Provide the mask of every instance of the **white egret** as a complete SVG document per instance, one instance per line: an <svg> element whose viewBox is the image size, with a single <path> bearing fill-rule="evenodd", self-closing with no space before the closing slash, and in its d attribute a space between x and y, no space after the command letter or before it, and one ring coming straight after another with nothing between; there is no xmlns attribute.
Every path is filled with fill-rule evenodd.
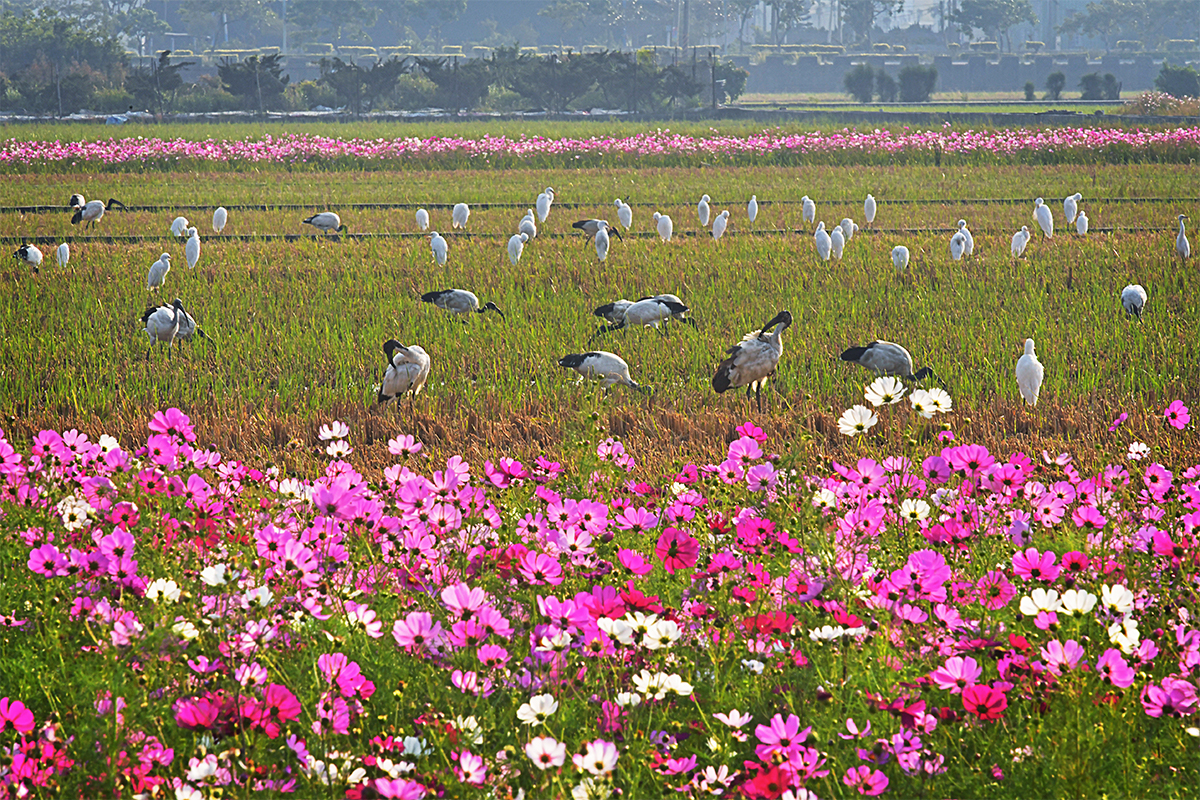
<svg viewBox="0 0 1200 800"><path fill-rule="evenodd" d="M529 238L528 234L524 233L520 233L510 237L507 248L510 260L512 265L516 266L520 259L525 245Z"/></svg>
<svg viewBox="0 0 1200 800"><path fill-rule="evenodd" d="M152 291L156 290L163 285L171 266L170 262L171 256L167 253L163 253L158 260L149 268L146 287L148 291Z"/></svg>
<svg viewBox="0 0 1200 800"><path fill-rule="evenodd" d="M840 224L843 234L845 242L849 242L855 233L859 230L859 226L850 218L844 218Z"/></svg>
<svg viewBox="0 0 1200 800"><path fill-rule="evenodd" d="M465 203L458 203L453 207L452 214L452 228L461 228L465 230L470 214L469 206Z"/></svg>
<svg viewBox="0 0 1200 800"><path fill-rule="evenodd" d="M327 234L338 232L348 232L348 227L341 222L339 215L333 212L322 212L302 220L302 224L309 224L322 233Z"/></svg>
<svg viewBox="0 0 1200 800"><path fill-rule="evenodd" d="M1033 338L1027 338L1024 344L1024 354L1019 358L1015 370L1019 390L1026 403L1031 406L1036 406L1040 390L1044 377L1044 369L1034 352L1035 346Z"/></svg>
<svg viewBox="0 0 1200 800"><path fill-rule="evenodd" d="M91 201L82 206L78 207L71 220L72 225L82 222L88 223L93 227L104 215L106 211L114 209L127 210L120 201L110 198L107 203L97 200Z"/></svg>
<svg viewBox="0 0 1200 800"><path fill-rule="evenodd" d="M1145 289L1139 284L1127 285L1121 292L1120 299L1123 307L1127 314L1131 316L1136 316L1140 323L1142 320L1142 313L1147 300L1147 294Z"/></svg>
<svg viewBox="0 0 1200 800"><path fill-rule="evenodd" d="M1054 226L1052 214L1048 206L1045 205L1043 198L1039 197L1035 201L1034 216L1045 237L1052 238Z"/></svg>
<svg viewBox="0 0 1200 800"><path fill-rule="evenodd" d="M415 214L415 218L418 229L422 232L427 231L430 224L430 216L428 211L424 208L418 208Z"/></svg>
<svg viewBox="0 0 1200 800"><path fill-rule="evenodd" d="M1179 214L1178 219L1179 229L1176 241L1176 251L1181 259L1181 265L1190 255L1190 244L1186 236L1185 229L1184 220L1188 218L1185 214Z"/></svg>
<svg viewBox="0 0 1200 800"><path fill-rule="evenodd" d="M551 208L554 197L554 191L551 187L547 187L546 190L538 195L535 206L536 206L539 222L545 222Z"/></svg>
<svg viewBox="0 0 1200 800"><path fill-rule="evenodd" d="M950 253L953 260L958 261L962 259L966 249L966 241L965 237L961 231L957 231L952 237L950 241Z"/></svg>
<svg viewBox="0 0 1200 800"><path fill-rule="evenodd" d="M747 386L747 401L753 388L760 413L762 412L761 389L775 373L783 351L782 333L793 321L791 313L785 310L780 312L759 330L746 334L740 342L727 350L728 357L720 363L711 381L714 391L721 393L743 386Z"/></svg>
<svg viewBox="0 0 1200 800"><path fill-rule="evenodd" d="M69 245L64 242L59 245L57 249L57 259L59 266L65 266L69 263L70 252Z"/></svg>
<svg viewBox="0 0 1200 800"><path fill-rule="evenodd" d="M533 240L537 235L536 217L532 209L528 209L526 215L521 220L518 225L518 233L522 233L526 234L528 239Z"/></svg>
<svg viewBox="0 0 1200 800"><path fill-rule="evenodd" d="M830 235L831 251L832 255L840 261L842 259L845 242L845 238L844 233L840 225L834 226Z"/></svg>
<svg viewBox="0 0 1200 800"><path fill-rule="evenodd" d="M1031 235L1027 226L1022 226L1021 230L1015 233L1011 242L1011 253L1014 258L1021 256L1029 241Z"/></svg>
<svg viewBox="0 0 1200 800"><path fill-rule="evenodd" d="M818 225L814 238L816 249L821 260L825 261L829 261L832 247L832 241L825 229L825 224L822 220Z"/></svg>
<svg viewBox="0 0 1200 800"><path fill-rule="evenodd" d="M186 237L189 226L189 222L184 216L180 216L175 218L171 225L171 233L178 238Z"/></svg>
<svg viewBox="0 0 1200 800"><path fill-rule="evenodd" d="M1079 192L1065 198L1063 204L1064 212L1068 226L1075 221L1078 211L1078 202L1083 199Z"/></svg>
<svg viewBox="0 0 1200 800"><path fill-rule="evenodd" d="M200 257L200 241L196 227L189 227L188 231L189 237L185 245L185 256L190 269L195 267Z"/></svg>
<svg viewBox="0 0 1200 800"><path fill-rule="evenodd" d="M31 265L35 274L40 273L40 266L43 260L43 255L39 248L34 245L28 244L22 244L18 250L14 253L14 257Z"/></svg>
<svg viewBox="0 0 1200 800"><path fill-rule="evenodd" d="M610 242L607 223L605 223L597 230L594 241L598 258L600 262L604 262L607 258ZM617 233L614 228L614 233Z"/></svg>
<svg viewBox="0 0 1200 800"><path fill-rule="evenodd" d="M712 228L712 235L715 240L719 240L724 234L727 228L730 214L729 210L724 210L714 218Z"/></svg>
<svg viewBox="0 0 1200 800"><path fill-rule="evenodd" d="M648 392L649 389L633 381L630 376L628 364L620 357L608 351L592 351L578 354L569 354L557 361L560 366L574 370L579 376L577 384L586 379L598 379L602 387L607 389L616 384L621 384L642 392Z"/></svg>
<svg viewBox="0 0 1200 800"><path fill-rule="evenodd" d="M752 224L757 216L759 207L756 195L753 194L747 206L747 211L749 220Z"/></svg>
<svg viewBox="0 0 1200 800"><path fill-rule="evenodd" d="M426 384L431 370L431 359L424 349L417 345L405 346L394 340L389 340L382 345L388 364L377 397L378 403L383 405L398 397L408 394L415 398Z"/></svg>
<svg viewBox="0 0 1200 800"><path fill-rule="evenodd" d="M652 219L655 221L657 230L663 242L667 242L671 241L673 230L673 224L671 218L667 215L655 212Z"/></svg>
<svg viewBox="0 0 1200 800"><path fill-rule="evenodd" d="M893 376L918 381L930 376L936 377L932 368L926 366L914 373L912 356L902 345L882 340L876 340L865 346L850 347L841 354L841 360L856 363L870 370L877 376Z"/></svg>
<svg viewBox="0 0 1200 800"><path fill-rule="evenodd" d="M963 234L965 241L965 248L964 255L968 257L973 254L974 244L973 234L970 232L965 219L960 219L957 224L959 232Z"/></svg>
<svg viewBox="0 0 1200 800"><path fill-rule="evenodd" d="M447 259L448 249L447 241L437 231L433 231L431 235L431 248L433 256L437 261L439 265L445 265Z"/></svg>
<svg viewBox="0 0 1200 800"><path fill-rule="evenodd" d="M894 267L897 272L903 272L907 269L910 259L910 253L908 248L902 245L898 245L892 249L891 255Z"/></svg>
<svg viewBox="0 0 1200 800"><path fill-rule="evenodd" d="M1077 233L1082 236L1088 233L1089 220L1086 214L1083 210L1080 210L1076 218L1075 222Z"/></svg>
<svg viewBox="0 0 1200 800"><path fill-rule="evenodd" d="M868 225L872 225L876 217L877 205L876 201L872 194L868 194L864 202L864 217Z"/></svg>
<svg viewBox="0 0 1200 800"><path fill-rule="evenodd" d="M175 340L179 332L181 317L184 312L182 301L177 298L169 305L162 305L148 309L141 318L145 326L145 331L150 338L153 344L166 343L168 359L170 357L171 345Z"/></svg>
<svg viewBox="0 0 1200 800"><path fill-rule="evenodd" d="M212 224L214 232L219 234L223 232L223 230L227 223L228 215L226 208L222 207L218 207L214 212Z"/></svg>
<svg viewBox="0 0 1200 800"><path fill-rule="evenodd" d="M802 197L802 212L804 221L810 223L815 222L815 202L808 196L806 195Z"/></svg>
<svg viewBox="0 0 1200 800"><path fill-rule="evenodd" d="M702 227L708 227L710 216L710 198L708 194L704 194L697 205L698 214Z"/></svg>
<svg viewBox="0 0 1200 800"><path fill-rule="evenodd" d="M504 313L491 301L481 306L478 297L470 291L459 289L444 290L429 292L422 295L421 299L459 317L465 322L469 321L471 312L482 314L489 310L494 311L504 318Z"/></svg>
<svg viewBox="0 0 1200 800"><path fill-rule="evenodd" d="M632 207L619 198L614 201L614 204L617 208L617 215L620 223L627 231L631 228L632 222Z"/></svg>

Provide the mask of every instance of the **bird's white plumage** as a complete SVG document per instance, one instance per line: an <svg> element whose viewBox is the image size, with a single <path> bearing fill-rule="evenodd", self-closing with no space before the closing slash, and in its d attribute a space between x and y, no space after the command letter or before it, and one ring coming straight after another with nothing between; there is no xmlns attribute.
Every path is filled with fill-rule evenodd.
<svg viewBox="0 0 1200 800"><path fill-rule="evenodd" d="M69 208L76 209L80 209L86 206L87 202L82 194L75 193L71 195L69 202Z"/></svg>
<svg viewBox="0 0 1200 800"><path fill-rule="evenodd" d="M964 255L969 257L973 253L974 245L973 235L968 228L967 223L965 219L960 219L957 224L959 231L963 234L965 241L965 250Z"/></svg>
<svg viewBox="0 0 1200 800"><path fill-rule="evenodd" d="M950 253L953 260L958 261L962 259L966 249L966 239L962 232L958 231L952 237L950 241Z"/></svg>
<svg viewBox="0 0 1200 800"><path fill-rule="evenodd" d="M1080 210L1075 220L1075 224L1078 235L1086 235L1088 231L1089 219L1084 211Z"/></svg>
<svg viewBox="0 0 1200 800"><path fill-rule="evenodd" d="M708 194L704 194L698 203L697 208L700 224L704 227L708 227L710 216L710 198Z"/></svg>
<svg viewBox="0 0 1200 800"><path fill-rule="evenodd" d="M464 322L469 320L472 312L481 314L489 310L495 311L503 318L504 314L494 303L489 301L481 306L479 299L474 293L467 290L457 289L449 289L426 293L421 297L422 301L431 303L439 308L463 318Z"/></svg>
<svg viewBox="0 0 1200 800"><path fill-rule="evenodd" d="M1064 213L1068 225L1072 224L1076 219L1078 211L1078 202L1083 198L1079 192L1065 198L1063 203Z"/></svg>
<svg viewBox="0 0 1200 800"><path fill-rule="evenodd" d="M859 231L859 227L851 218L844 218L838 226L841 227L845 241L849 242L852 238L855 232Z"/></svg>
<svg viewBox="0 0 1200 800"><path fill-rule="evenodd" d="M65 266L69 263L70 253L69 245L64 242L59 245L57 249L57 261L60 266Z"/></svg>
<svg viewBox="0 0 1200 800"><path fill-rule="evenodd" d="M842 359L856 363L870 370L877 376L887 375L915 380L912 355L901 345L883 340L877 340L864 347L850 348L842 354Z"/></svg>
<svg viewBox="0 0 1200 800"><path fill-rule="evenodd" d="M379 390L379 401L384 404L397 397L410 393L415 397L419 394L427 382L431 369L431 359L424 349L416 344L406 347L400 345L393 350Z"/></svg>
<svg viewBox="0 0 1200 800"><path fill-rule="evenodd" d="M1031 406L1036 406L1044 376L1044 369L1034 351L1034 341L1030 338L1025 340L1024 353L1018 360L1015 370L1019 390L1026 403Z"/></svg>
<svg viewBox="0 0 1200 800"><path fill-rule="evenodd" d="M1027 226L1022 226L1021 230L1015 233L1011 241L1011 252L1013 257L1020 257L1027 245L1031 236Z"/></svg>
<svg viewBox="0 0 1200 800"><path fill-rule="evenodd" d="M419 208L415 213L415 220L419 230L423 232L427 230L430 224L430 216L428 211L424 208Z"/></svg>
<svg viewBox="0 0 1200 800"><path fill-rule="evenodd" d="M868 224L872 224L876 218L877 204L875 199L872 194L868 194L864 202L864 218Z"/></svg>
<svg viewBox="0 0 1200 800"><path fill-rule="evenodd" d="M623 298L608 304L596 310L596 315L604 319L611 325L619 325L623 321L626 310L633 304L633 302Z"/></svg>
<svg viewBox="0 0 1200 800"><path fill-rule="evenodd" d="M326 234L337 231L343 226L339 215L334 212L321 212L302 221L305 224L310 224L319 231Z"/></svg>
<svg viewBox="0 0 1200 800"><path fill-rule="evenodd" d="M185 256L190 268L194 268L199 260L201 250L198 232L195 227L190 227L188 230L189 237L186 242L185 247Z"/></svg>
<svg viewBox="0 0 1200 800"><path fill-rule="evenodd" d="M1126 285L1121 293L1120 298L1123 307L1128 315L1136 316L1140 320L1147 298L1146 290L1140 284Z"/></svg>
<svg viewBox="0 0 1200 800"><path fill-rule="evenodd" d="M661 323L671 318L674 313L667 304L671 302L679 302L677 298L672 300L667 298L674 296L659 296L643 299L632 303L625 309L622 316L623 326L628 327L649 326L657 329Z"/></svg>
<svg viewBox="0 0 1200 800"><path fill-rule="evenodd" d="M43 260L43 255L39 248L34 245L28 244L23 244L13 256L28 263L34 267L34 271L37 272Z"/></svg>
<svg viewBox="0 0 1200 800"><path fill-rule="evenodd" d="M832 255L839 260L842 259L845 242L845 238L844 233L840 225L835 226L830 234L831 250Z"/></svg>
<svg viewBox="0 0 1200 800"><path fill-rule="evenodd" d="M520 233L510 237L507 248L510 260L515 267L519 261L525 245L529 238L528 234Z"/></svg>
<svg viewBox="0 0 1200 800"><path fill-rule="evenodd" d="M718 214L713 221L712 229L712 233L715 240L719 240L727 229L730 212L726 210Z"/></svg>
<svg viewBox="0 0 1200 800"><path fill-rule="evenodd" d="M1176 252L1179 257L1184 260L1190 257L1190 244L1186 235L1184 221L1188 216L1181 214L1178 217L1179 228L1176 241Z"/></svg>
<svg viewBox="0 0 1200 800"><path fill-rule="evenodd" d="M756 196L753 194L747 206L747 211L749 220L752 224L757 216L759 208Z"/></svg>
<svg viewBox="0 0 1200 800"><path fill-rule="evenodd" d="M910 258L910 253L908 247L901 245L894 247L891 254L894 267L897 272L903 272L908 266Z"/></svg>
<svg viewBox="0 0 1200 800"><path fill-rule="evenodd" d="M810 223L815 221L815 202L808 196L806 195L802 197L802 211L804 221Z"/></svg>
<svg viewBox="0 0 1200 800"><path fill-rule="evenodd" d="M632 207L619 198L614 201L614 204L617 208L617 214L620 224L628 230L632 227Z"/></svg>
<svg viewBox="0 0 1200 800"><path fill-rule="evenodd" d="M825 231L825 224L823 221L818 224L814 237L815 245L818 255L822 261L829 261L832 248L832 241L829 234Z"/></svg>
<svg viewBox="0 0 1200 800"><path fill-rule="evenodd" d="M656 228L663 242L668 242L671 240L673 232L673 224L671 218L667 215L655 212L653 218L656 224Z"/></svg>
<svg viewBox="0 0 1200 800"><path fill-rule="evenodd" d="M538 222L544 222L548 215L552 205L554 197L554 191L551 187L547 187L544 192L540 193L537 198L535 206L537 210L538 218Z"/></svg>
<svg viewBox="0 0 1200 800"><path fill-rule="evenodd" d="M148 313L145 319L145 331L153 343L163 343L167 345L168 349L179 333L181 318L182 303L177 299L173 304L159 306Z"/></svg>
<svg viewBox="0 0 1200 800"><path fill-rule="evenodd" d="M761 412L761 390L775 373L783 351L782 332L792 324L791 313L783 311L764 326L764 330L753 331L745 335L741 342L727 350L728 358L722 361L712 379L713 389L720 393L746 385L748 394L753 387Z"/></svg>
<svg viewBox="0 0 1200 800"><path fill-rule="evenodd" d="M171 225L171 231L174 236L179 237L185 236L189 227L189 222L185 217L181 216L175 218Z"/></svg>
<svg viewBox="0 0 1200 800"><path fill-rule="evenodd" d="M228 218L228 212L226 208L222 207L218 207L214 212L212 224L214 232L219 234L223 232L224 227L226 226Z"/></svg>
<svg viewBox="0 0 1200 800"><path fill-rule="evenodd" d="M439 265L445 265L447 259L448 247L446 239L440 235L438 231L433 231L431 235L431 248L433 256L437 261Z"/></svg>
<svg viewBox="0 0 1200 800"><path fill-rule="evenodd" d="M560 365L573 370L579 375L579 382L585 379L598 379L602 387L606 388L619 384L638 390L643 390L643 387L631 379L628 364L620 357L608 351L593 351L587 353L567 356L560 360Z"/></svg>
<svg viewBox="0 0 1200 800"><path fill-rule="evenodd" d="M79 207L77 212L79 220L85 223L90 223L92 226L103 217L106 211L106 205L104 201L98 200L93 200ZM73 225L76 220L72 219Z"/></svg>
<svg viewBox="0 0 1200 800"><path fill-rule="evenodd" d="M1043 198L1039 197L1035 201L1034 216L1039 226L1043 232L1046 238L1052 238L1054 226L1052 214L1049 207L1045 205Z"/></svg>
<svg viewBox="0 0 1200 800"><path fill-rule="evenodd" d="M532 209L528 209L526 214L521 220L518 225L518 234L523 233L527 235L528 239L533 240L537 235L537 231L536 218Z"/></svg>
<svg viewBox="0 0 1200 800"><path fill-rule="evenodd" d="M149 269L147 279L147 291L156 290L164 284L167 275L170 270L170 262L171 256L167 253L163 253L158 260Z"/></svg>
<svg viewBox="0 0 1200 800"><path fill-rule="evenodd" d="M453 207L452 214L452 227L465 229L470 215L470 211L469 206L465 203L458 203Z"/></svg>
<svg viewBox="0 0 1200 800"><path fill-rule="evenodd" d="M603 262L606 260L609 249L610 241L608 230L608 225L606 221L601 221L601 224L596 233L594 243L599 261Z"/></svg>

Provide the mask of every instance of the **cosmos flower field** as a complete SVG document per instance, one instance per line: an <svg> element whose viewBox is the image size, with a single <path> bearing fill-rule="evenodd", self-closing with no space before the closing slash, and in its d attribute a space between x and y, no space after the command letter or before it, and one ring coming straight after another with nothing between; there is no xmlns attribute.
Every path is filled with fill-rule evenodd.
<svg viewBox="0 0 1200 800"><path fill-rule="evenodd" d="M0 279L0 692L0 783L15 797L641 798L1190 797L1200 791L1200 589L1195 266L1173 260L1173 215L1197 210L1194 129L629 134L556 136L383 139L334 135L5 141L0 166L22 176L0 186L5 240L39 241L48 257L36 276L10 258ZM601 339L653 393L600 392L555 365L559 355L586 350L599 302L676 289L698 324ZM715 395L708 381L724 349L785 306L796 316L762 414L740 394ZM1030 217L1031 191L1056 201L1077 188L1093 224L1086 238L1061 230L1013 260L1007 241ZM423 344L434 368L421 397L375 407L384 340ZM817 198L819 220L860 217L866 190L881 199L878 224L852 237L840 262L818 262L797 204L802 193ZM840 361L838 352L876 337L903 341L941 380L913 386ZM180 296L213 338L158 353L136 323L142 308ZM634 227L600 265L569 226L576 217L611 215L613 195L635 203ZM414 298L442 285L471 287L506 311L460 323ZM546 184L557 188L558 204L514 268L503 249L511 227ZM1047 379L1037 408L1022 405L1012 373L1024 336L1036 336ZM130 205L83 232L56 209L74 189ZM352 233L336 241L303 236L294 206L339 208ZM169 231L174 203L203 230L201 261L190 271ZM718 243L696 225L694 202L702 190L733 211L731 231ZM434 265L408 204L425 203L451 243L447 265ZM959 216L970 219L978 253L951 263L945 246ZM160 297L145 291L146 267L162 252L180 253ZM1116 294L1133 281L1150 293L1142 322L1124 316ZM468 233L450 233L448 203L477 203ZM677 239L663 243L648 231L653 208L675 217ZM904 242L914 256L908 273L893 274L889 251ZM224 235L204 226L216 204L232 207ZM515 165L481 180L478 159ZM754 191L764 207L752 226L743 201ZM58 241L70 241L70 263L51 264ZM595 168L618 149L621 166Z"/></svg>

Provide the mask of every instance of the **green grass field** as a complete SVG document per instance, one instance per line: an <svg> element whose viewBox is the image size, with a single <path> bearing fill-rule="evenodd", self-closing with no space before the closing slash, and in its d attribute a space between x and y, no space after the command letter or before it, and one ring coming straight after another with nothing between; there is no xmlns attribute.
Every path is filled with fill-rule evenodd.
<svg viewBox="0 0 1200 800"><path fill-rule="evenodd" d="M385 463L387 437L410 431L445 454L501 447L523 456L555 452L592 421L669 461L724 441L740 421L754 418L814 460L876 445L841 438L835 420L861 393L871 374L837 359L843 348L880 338L900 342L942 375L956 405L950 422L960 437L990 445L1018 434L1026 447L1087 447L1121 410L1132 416L1126 430L1154 444L1167 401L1198 401L1196 268L1173 257L1176 214L1200 218L1197 166L875 167L359 172L264 171L25 175L0 185L0 207L59 205L63 211L0 214L9 254L23 241L45 241L41 275L11 257L0 274L7 287L0 302L0 414L10 435L27 438L43 426L133 436L156 409L178 405L226 454L290 459L287 444L315 443L317 425L338 417L357 427L356 444L365 463ZM602 302L664 292L677 294L693 309L697 328L619 332L592 344L626 357L634 378L655 388L651 398L617 390L606 398L555 364L562 354L585 351ZM708 383L724 349L786 307L796 317L763 419L740 395L718 396ZM391 338L424 346L434 360L429 389L412 407L377 409L372 400L384 366L381 342ZM138 318L149 301L166 302L178 296L218 344L184 345L172 360L151 347ZM797 201L806 193L817 201L817 220L862 219L862 199L869 190L881 201L877 223L848 242L842 262L820 263ZM1033 197L1044 195L1062 226L1062 196L1080 190L1093 230L1085 239L1063 229L1050 242L1035 236L1023 258L1012 260L1008 241L1031 217ZM614 222L617 195L635 205L634 236L615 242L605 264L569 227L575 219L603 215ZM468 288L505 309L507 322L488 314L463 325L417 299L424 290ZM539 191L551 184L557 204L516 268L510 265L504 244ZM1012 373L1024 337L1034 336L1048 378L1036 411L1022 408ZM66 200L74 192L162 209L109 213L93 232L70 226ZM438 267L413 222L413 208L353 208L353 204L426 205L451 244L448 264ZM705 191L731 213L730 232L718 243L700 229L694 203ZM199 226L204 250L194 272L168 231L175 210ZM937 432L898 411L883 414L880 448ZM337 242L314 237L300 219L325 208L338 210L354 235ZM1117 295L1126 283L1142 283L1150 294L1144 325L1124 317ZM961 216L977 238L974 258L955 264L947 253L950 231ZM146 271L162 251L174 256L166 287L152 299L145 289ZM451 235L448 203L475 205L467 235ZM676 240L667 244L650 235L655 208L675 219ZM908 275L894 274L889 253L899 243L914 254ZM211 207L232 208L224 236L211 232ZM71 263L59 269L52 254L59 241L71 242ZM763 208L751 227L744 206L753 192Z"/></svg>

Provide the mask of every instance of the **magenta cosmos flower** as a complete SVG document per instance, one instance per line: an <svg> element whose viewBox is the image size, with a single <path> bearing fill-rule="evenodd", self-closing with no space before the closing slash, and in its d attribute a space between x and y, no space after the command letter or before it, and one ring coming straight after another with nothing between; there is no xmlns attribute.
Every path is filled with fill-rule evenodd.
<svg viewBox="0 0 1200 800"><path fill-rule="evenodd" d="M849 768L843 778L843 783L852 788L856 789L860 794L868 796L876 796L885 792L890 781L882 771L874 770L868 765Z"/></svg>
<svg viewBox="0 0 1200 800"><path fill-rule="evenodd" d="M976 684L982 674L982 669L974 658L954 656L947 659L944 666L932 672L929 676L939 688L958 694L967 688Z"/></svg>
<svg viewBox="0 0 1200 800"><path fill-rule="evenodd" d="M34 717L32 713L22 702L5 697L0 700L0 732L6 731L10 726L19 733L31 733L34 727Z"/></svg>
<svg viewBox="0 0 1200 800"><path fill-rule="evenodd" d="M977 684L962 691L962 696L965 709L983 721L995 720L1001 718L1007 705L1007 699L1004 693L984 684Z"/></svg>
<svg viewBox="0 0 1200 800"><path fill-rule="evenodd" d="M1164 416L1167 423L1173 427L1180 430L1186 427L1190 421L1189 408L1177 399L1169 405L1164 411Z"/></svg>
<svg viewBox="0 0 1200 800"><path fill-rule="evenodd" d="M689 569L697 563L699 550L699 544L698 540L675 528L668 527L660 537L655 549L655 554L663 563L668 572L673 574L680 569Z"/></svg>

